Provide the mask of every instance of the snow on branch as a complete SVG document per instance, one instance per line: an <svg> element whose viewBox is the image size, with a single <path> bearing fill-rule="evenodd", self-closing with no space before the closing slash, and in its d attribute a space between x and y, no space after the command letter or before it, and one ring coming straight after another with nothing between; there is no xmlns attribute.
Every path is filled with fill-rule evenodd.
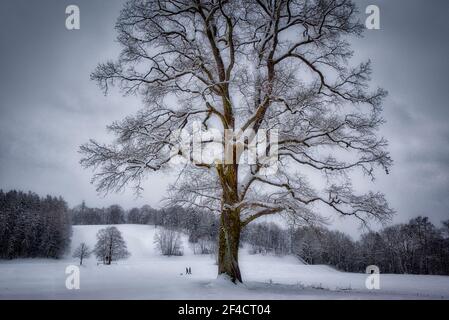
<svg viewBox="0 0 449 320"><path fill-rule="evenodd" d="M244 133L251 130L255 133L242 143L247 149L259 131L278 130L278 172L269 177L263 174L263 163L244 165L239 160L246 152L234 153L235 163L189 164L182 168L177 183L172 186L169 193L170 201L186 207L196 206L237 218L243 226L263 215L284 214L313 223L324 220L312 207L319 202L341 214L353 216L365 222L371 219L383 221L394 214L382 194L373 192L358 196L352 190L348 173L357 170L374 180L378 167L388 173L392 164L386 139L379 135L379 128L384 122L382 115L382 102L386 95L386 90L370 88L371 62L367 61L355 66L351 64L352 50L347 36L361 36L364 26L357 20L357 8L351 0L244 0L191 1L187 0L129 0L122 11L116 25L122 51L117 60L100 63L91 76L106 93L111 86L117 86L126 94L138 94L142 99L144 107L138 114L108 127L117 138L108 146L93 140L81 147L83 166L97 168L94 181L100 191L120 190L130 182L139 190L146 173L165 169L170 161L171 135L198 120L203 128L217 129L223 134L228 129ZM327 188L316 192L298 172L306 172L305 167L323 174ZM334 176L341 177L339 183L329 181ZM266 148L267 153L275 146L269 143Z"/></svg>

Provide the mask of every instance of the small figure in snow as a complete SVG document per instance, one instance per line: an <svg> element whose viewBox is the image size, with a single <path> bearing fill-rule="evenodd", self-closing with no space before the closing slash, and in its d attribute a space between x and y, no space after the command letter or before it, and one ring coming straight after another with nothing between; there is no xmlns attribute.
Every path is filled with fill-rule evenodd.
<svg viewBox="0 0 449 320"><path fill-rule="evenodd" d="M188 268L189 274L192 274L191 269L191 267Z"/></svg>

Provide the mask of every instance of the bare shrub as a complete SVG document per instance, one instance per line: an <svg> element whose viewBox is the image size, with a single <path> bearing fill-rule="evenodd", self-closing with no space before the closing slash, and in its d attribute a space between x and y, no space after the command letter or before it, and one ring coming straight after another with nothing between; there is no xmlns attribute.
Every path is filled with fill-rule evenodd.
<svg viewBox="0 0 449 320"><path fill-rule="evenodd" d="M154 238L154 242L157 246L158 249L162 255L171 256L182 256L183 254L182 242L180 233L174 230L170 229L161 229L156 233Z"/></svg>

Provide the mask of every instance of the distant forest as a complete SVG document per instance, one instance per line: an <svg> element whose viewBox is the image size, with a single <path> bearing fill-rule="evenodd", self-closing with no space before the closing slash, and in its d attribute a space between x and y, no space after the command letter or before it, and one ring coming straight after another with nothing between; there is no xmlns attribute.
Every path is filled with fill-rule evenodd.
<svg viewBox="0 0 449 320"><path fill-rule="evenodd" d="M22 257L27 258L43 257L48 258L59 258L63 255L70 244L71 232L72 232L70 214L66 203L63 199L49 196L42 198L35 194L30 192L26 193L14 190L5 193L0 189L0 258L11 259Z"/></svg>
<svg viewBox="0 0 449 320"><path fill-rule="evenodd" d="M405 224L391 225L377 232L364 233L357 242L342 232L330 230L324 227L309 226L293 227L285 229L274 223L253 223L247 226L241 236L241 244L247 244L253 254L293 255L305 263L330 265L342 271L355 272L364 272L367 265L377 265L383 273L426 274L449 275L449 220L443 222L441 228L432 224L427 217L418 217ZM172 207L161 209L155 209L147 205L129 210L124 210L119 204L104 208L90 208L84 202L70 210L62 198L47 197L41 198L35 194L18 191L0 192L0 258L10 259L22 257L37 257L60 258L70 245L71 225L120 224L126 223L156 225L187 234L189 243L197 254L215 254L219 223L218 217L207 212L186 210L181 207Z"/></svg>
<svg viewBox="0 0 449 320"><path fill-rule="evenodd" d="M405 224L391 225L377 232L366 232L357 242L342 232L330 230L324 227L301 226L284 229L274 223L257 223L249 224L244 230L241 237L241 243L249 243L251 253L284 255L291 254L308 264L322 264L331 265L342 271L355 272L365 272L365 268L369 265L377 265L383 273L426 274L445 275L449 274L449 220L443 222L442 227L438 228L426 217L418 217ZM199 246L195 252L204 253L214 252L218 234L219 223L218 218L206 212L186 210L180 207L157 209L152 208L148 205L126 211L119 206L115 205L105 209L89 208L84 203L71 210L74 224L99 224L118 223L147 224L166 227L187 233L191 244Z"/></svg>

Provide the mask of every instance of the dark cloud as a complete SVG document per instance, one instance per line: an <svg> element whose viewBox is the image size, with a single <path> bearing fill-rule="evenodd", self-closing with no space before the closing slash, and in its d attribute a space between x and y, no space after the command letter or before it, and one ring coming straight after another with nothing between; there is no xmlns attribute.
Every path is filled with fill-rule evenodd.
<svg viewBox="0 0 449 320"><path fill-rule="evenodd" d="M127 207L148 202L156 206L168 182L162 175L152 176L143 198L136 201L131 192L118 195L110 195L105 198L98 197L90 183L91 172L81 169L79 165L78 146L90 138L109 139L104 129L107 124L137 110L140 101L131 97L124 98L117 94L104 97L96 85L88 79L97 62L117 56L118 48L115 38L114 23L123 2L119 0L89 1L44 0L40 1L4 0L0 2L0 78L0 188L15 188L62 195L73 205L84 199L91 205L104 205L118 202ZM390 94L385 103L385 117L388 121L380 133L390 140L390 148L395 164L390 175L379 174L378 180L370 186L367 182L359 182L360 189L368 188L383 190L398 213L395 221L404 221L417 215L429 215L434 222L449 218L449 104L449 49L447 16L449 12L449 2L444 0L427 2L414 0L357 1L361 10L361 18L365 19L364 8L369 4L378 4L381 10L381 30L367 31L364 38L354 40L355 60L371 59L374 67L373 84L386 88ZM69 31L65 29L65 7L70 4L78 4L81 11L81 30ZM336 219L336 227L348 231L354 231L354 222Z"/></svg>

